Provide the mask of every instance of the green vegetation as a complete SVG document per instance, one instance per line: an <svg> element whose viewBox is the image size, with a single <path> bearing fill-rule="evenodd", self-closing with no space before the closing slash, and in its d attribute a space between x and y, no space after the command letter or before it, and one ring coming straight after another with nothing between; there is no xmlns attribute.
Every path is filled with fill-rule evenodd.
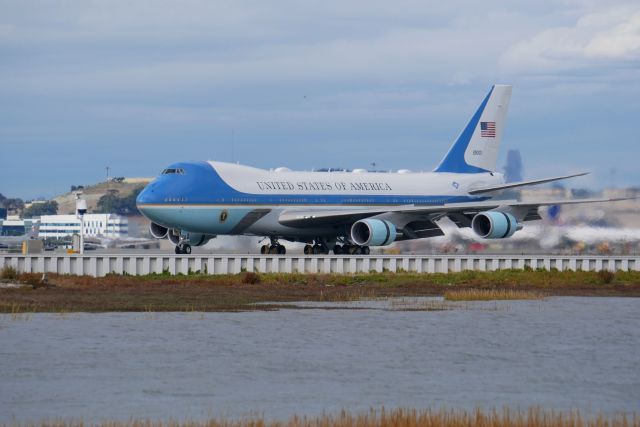
<svg viewBox="0 0 640 427"><path fill-rule="evenodd" d="M263 274L248 272L235 275L207 275L198 273L174 276L167 273L144 276L110 275L100 278L48 274L47 286L42 286L40 274L19 274L19 282L31 285L19 288L0 289L0 312L12 312L17 307L26 312L184 311L236 311L277 309L284 303L300 301L329 301L333 302L394 297L447 296L452 299L478 299L482 300L536 298L544 296L640 296L640 272L619 272L612 275L599 272L520 271L506 270L495 272L466 272L446 274L378 273L350 275L298 274Z"/></svg>
<svg viewBox="0 0 640 427"><path fill-rule="evenodd" d="M57 214L58 209L58 205L56 201L51 200L41 203L34 203L27 208L23 210L22 215L23 218L29 218L38 217L44 215L53 215Z"/></svg>
<svg viewBox="0 0 640 427"><path fill-rule="evenodd" d="M14 267L10 266L6 266L0 270L0 279L7 280L17 280L19 275L17 271Z"/></svg>
<svg viewBox="0 0 640 427"><path fill-rule="evenodd" d="M24 207L24 201L19 198L8 198L1 194L0 195L0 206L6 208L8 212L13 213L17 213L21 211Z"/></svg>
<svg viewBox="0 0 640 427"><path fill-rule="evenodd" d="M136 205L136 199L138 195L144 187L142 186L136 188L133 192L123 197L118 196L118 190L113 190L104 195L98 200L95 212L98 213L114 213L122 215L132 215L139 214Z"/></svg>
<svg viewBox="0 0 640 427"><path fill-rule="evenodd" d="M91 425L109 427L232 427L434 427L603 427L640 427L640 417L621 414L584 414L578 411L560 412L534 407L527 410L515 410L507 408L500 410L487 410L477 409L472 411L443 409L433 410L401 409L387 410L383 409L354 414L344 409L339 414L331 415L326 414L314 417L303 417L296 415L285 421L273 421L256 415L240 420L230 420L223 418L212 418L202 421L153 421L149 419L138 420L134 419L125 422L109 421ZM32 424L28 426L39 426L62 427L90 425L82 421L71 421L58 420Z"/></svg>

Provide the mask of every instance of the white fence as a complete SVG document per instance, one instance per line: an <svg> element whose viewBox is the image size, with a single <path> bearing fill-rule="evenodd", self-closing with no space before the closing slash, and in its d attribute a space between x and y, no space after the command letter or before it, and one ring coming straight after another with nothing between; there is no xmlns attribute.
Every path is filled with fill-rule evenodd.
<svg viewBox="0 0 640 427"><path fill-rule="evenodd" d="M241 255L224 255L114 254L86 255L24 255L0 254L0 268L11 266L21 272L70 274L99 277L111 274L143 275L168 273L173 275L198 273L211 274L234 274L246 271L266 273L345 273L396 272L437 273L457 272L466 270L489 271L504 269L545 269L595 271L605 270L614 271L640 271L640 256L576 256L542 255L380 255L369 256Z"/></svg>

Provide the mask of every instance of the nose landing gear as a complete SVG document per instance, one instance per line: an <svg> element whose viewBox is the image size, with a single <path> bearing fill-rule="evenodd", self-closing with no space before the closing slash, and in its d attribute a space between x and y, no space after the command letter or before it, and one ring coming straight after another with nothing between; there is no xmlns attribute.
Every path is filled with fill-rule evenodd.
<svg viewBox="0 0 640 427"><path fill-rule="evenodd" d="M175 246L175 253L178 254L191 254L192 250L191 246L187 243L182 242Z"/></svg>

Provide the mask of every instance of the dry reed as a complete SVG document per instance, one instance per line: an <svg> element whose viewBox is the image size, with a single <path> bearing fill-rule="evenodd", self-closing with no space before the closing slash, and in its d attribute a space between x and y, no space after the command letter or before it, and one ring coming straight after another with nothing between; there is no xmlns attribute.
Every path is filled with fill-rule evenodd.
<svg viewBox="0 0 640 427"><path fill-rule="evenodd" d="M460 290L452 290L444 293L444 299L451 301L481 301L504 300L537 300L542 299L546 296L539 292L526 290L504 289L462 289Z"/></svg>
<svg viewBox="0 0 640 427"><path fill-rule="evenodd" d="M512 410L508 409L487 411L478 409L471 411L442 409L438 410L397 409L391 410L384 409L355 414L345 410L336 415L324 415L316 417L303 417L295 416L286 421L271 421L260 417L256 417L240 420L210 419L203 421L174 421L130 420L126 422L104 422L96 424L86 423L82 421L50 421L28 425L33 426L69 427L74 426L132 427L289 427L464 427L640 427L640 417L627 415L583 414L578 411L560 412L533 407L527 410Z"/></svg>

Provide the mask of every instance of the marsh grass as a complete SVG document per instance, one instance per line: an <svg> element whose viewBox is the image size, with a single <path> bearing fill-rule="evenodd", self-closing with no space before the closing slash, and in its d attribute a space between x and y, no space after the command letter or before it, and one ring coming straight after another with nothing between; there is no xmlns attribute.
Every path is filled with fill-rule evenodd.
<svg viewBox="0 0 640 427"><path fill-rule="evenodd" d="M640 272L617 272L613 274L597 272L502 270L494 272L467 271L447 274L389 273L331 274L242 273L234 275L208 275L172 276L161 274L145 276L127 276L109 275L101 278L48 274L48 281L52 287L25 286L18 288L0 288L0 312L10 313L18 309L24 312L105 312L227 311L272 310L277 307L260 304L267 302L275 304L303 301L340 302L397 297L446 296L448 300L538 299L543 296L640 296ZM26 282L41 278L21 274L18 280Z"/></svg>
<svg viewBox="0 0 640 427"><path fill-rule="evenodd" d="M5 314L5 318L8 318L13 321L28 321L32 319L33 315L33 311L27 309L19 304L13 303L10 308Z"/></svg>
<svg viewBox="0 0 640 427"><path fill-rule="evenodd" d="M79 426L122 427L631 427L640 427L640 417L633 415L584 414L578 411L562 412L533 407L527 410L485 410L477 409L472 411L443 409L435 410L398 409L390 410L383 409L360 413L354 413L344 410L337 414L312 417L294 416L285 421L275 421L256 416L238 420L219 419L213 418L202 421L176 421L130 420L125 422L105 421L95 424L78 421L50 421L39 423L28 423L33 427L72 427ZM22 424L9 424L18 427Z"/></svg>
<svg viewBox="0 0 640 427"><path fill-rule="evenodd" d="M456 290L446 291L444 294L444 299L450 301L484 301L507 300L540 300L545 298L545 294L535 291L511 289L462 289L460 290Z"/></svg>

